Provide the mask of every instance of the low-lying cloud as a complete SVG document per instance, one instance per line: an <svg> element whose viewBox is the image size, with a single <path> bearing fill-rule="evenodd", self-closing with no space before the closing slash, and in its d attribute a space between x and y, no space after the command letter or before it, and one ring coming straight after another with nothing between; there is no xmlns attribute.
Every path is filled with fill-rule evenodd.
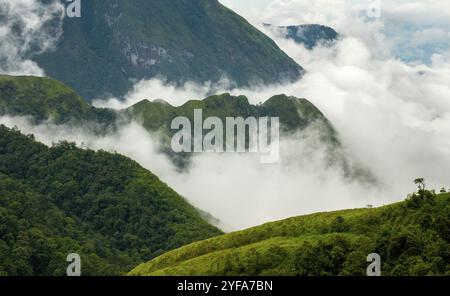
<svg viewBox="0 0 450 296"><path fill-rule="evenodd" d="M81 126L55 125L50 122L34 125L26 118L3 116L0 120L0 124L19 127L24 134L34 134L37 140L49 146L62 140L75 142L81 147L88 147L95 150L101 149L112 152L116 152L129 156L160 177L195 206L210 213L220 220L219 227L227 231L240 229L292 216L320 211L357 207L363 207L368 204L380 205L390 200L377 197L384 194L377 194L379 189L345 178L341 166L330 166L326 148L318 146L318 137L317 130L312 128L300 134L282 138L280 143L281 161L273 164L261 164L258 154L218 153L204 153L195 155L190 171L180 172L166 156L159 152L158 140L150 135L141 125L134 123L121 127L117 132L102 136L95 135L86 131L90 129Z"/></svg>
<svg viewBox="0 0 450 296"><path fill-rule="evenodd" d="M202 99L213 89L238 95L246 95L252 103L257 104L276 94L282 93L308 99L320 109L336 128L348 154L365 164L380 181L375 187L346 179L339 167L327 167L325 151L314 146L314 130L302 135L281 139L282 159L277 165L260 165L258 156L250 154L200 154L193 158L192 168L186 172L179 172L165 156L157 151L157 142L139 125L134 123L124 127L116 133L101 138L87 134L82 128L54 126L47 124L32 127L25 119L3 117L0 122L10 126L16 125L25 132L36 134L37 139L49 144L62 138L84 144L94 149L114 150L129 156L154 172L196 206L211 213L222 221L222 226L227 230L239 229L269 221L312 212L383 204L401 200L415 188L412 179L424 176L429 187L439 189L443 186L450 186L450 62L450 51L440 51L430 54L429 63L404 61L397 58L396 47L397 39L386 33L386 19L367 20L365 16L355 12L362 8L350 8L341 1L314 1L320 9L309 8L304 1L272 1L277 8L259 10L258 16L266 16L265 21L274 23L282 17L287 20L283 25L304 22L316 22L332 25L345 36L332 47L318 47L311 51L291 41L272 36L283 50L307 70L302 80L288 85L255 86L251 89L229 89L226 79L219 85L188 83L181 89L157 79L139 82L123 102L113 98L107 101L96 101L96 105L119 109L127 107L143 99L163 99L177 107L190 99ZM402 2L401 8L389 10L388 14L404 16L406 24L414 10ZM428 41L417 32L416 41ZM446 32L445 18L438 18L444 23L440 24ZM439 15L447 11L443 8Z"/></svg>
<svg viewBox="0 0 450 296"><path fill-rule="evenodd" d="M44 76L44 71L37 64L28 58L31 52L35 54L46 51L54 47L55 43L59 38L62 33L62 22L64 15L64 10L63 6L59 0L41 1L43 0L0 0L0 73L14 75L29 75Z"/></svg>

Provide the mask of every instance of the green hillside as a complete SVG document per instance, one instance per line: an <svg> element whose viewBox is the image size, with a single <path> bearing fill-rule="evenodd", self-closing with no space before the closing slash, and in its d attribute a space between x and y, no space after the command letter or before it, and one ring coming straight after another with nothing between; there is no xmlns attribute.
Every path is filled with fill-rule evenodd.
<svg viewBox="0 0 450 296"><path fill-rule="evenodd" d="M202 83L208 81L217 82L225 75L238 86L248 86L255 82L269 83L298 80L304 70L289 57L269 38L252 26L244 19L215 0L132 0L112 1L92 0L82 3L82 18L65 18L63 25L63 33L55 50L32 57L49 76L62 81L73 88L86 99L107 95L122 96L133 86L132 79L139 80L162 76L169 82L177 84L192 81Z"/></svg>
<svg viewBox="0 0 450 296"><path fill-rule="evenodd" d="M16 76L0 75L0 115L27 116L38 122L50 120L57 124L70 123L84 124L89 123L101 123L107 126L111 126L119 120L123 124L132 120L140 122L148 131L153 132L161 131L168 135L175 133L169 129L174 117L183 116L193 119L194 109L202 109L204 118L212 116L217 116L223 120L227 117L255 117L274 116L279 117L284 132L293 132L304 129L314 123L319 122L323 125L324 136L334 143L338 142L337 136L331 124L321 112L312 104L308 100L280 95L273 96L261 105L252 105L245 96L233 96L229 94L214 95L201 100L192 100L179 107L175 107L161 100L152 101L144 100L125 110L117 111L108 109L96 108L87 103L73 90L59 81L47 78L28 76Z"/></svg>
<svg viewBox="0 0 450 296"><path fill-rule="evenodd" d="M197 211L184 199L150 172L140 167L137 163L126 157L101 151L97 152L79 149L73 144L62 142L50 148L35 141L32 135L26 136L0 125L0 275L63 275L67 266L65 258L69 253L75 252L81 255L84 275L107 275L122 274L141 262L188 243L221 234L219 230L205 222Z"/></svg>
<svg viewBox="0 0 450 296"><path fill-rule="evenodd" d="M29 116L36 122L41 122L51 118L57 124L72 122L81 124L94 123L104 125L109 125L117 120L116 112L105 109L95 108L88 104L73 90L62 83L53 79L29 76L14 76L0 75L0 115L25 116Z"/></svg>
<svg viewBox="0 0 450 296"><path fill-rule="evenodd" d="M378 208L368 208L316 214L288 219L194 243L167 253L137 267L131 271L128 275L365 275L367 267L366 256L372 253L378 253L382 259L382 275L450 275L450 194L437 195L432 192L421 190L403 202Z"/></svg>
<svg viewBox="0 0 450 296"><path fill-rule="evenodd" d="M316 121L320 121L325 125L330 137L336 136L333 128L331 124L321 112L312 104L308 100L284 95L277 95L270 98L264 103L260 105L252 105L245 96L234 96L227 93L219 95L214 95L201 100L191 100L179 107L174 107L163 101L159 100L151 102L147 100L142 101L129 108L128 111L131 117L143 123L144 127L151 131L163 130L169 133L171 123L173 119L179 116L187 117L193 121L194 113L194 109L202 109L204 118L213 116L221 118L224 122L227 117L256 117L254 118L269 116L280 118L280 123L286 132L290 132L304 129ZM332 141L337 141L336 137Z"/></svg>

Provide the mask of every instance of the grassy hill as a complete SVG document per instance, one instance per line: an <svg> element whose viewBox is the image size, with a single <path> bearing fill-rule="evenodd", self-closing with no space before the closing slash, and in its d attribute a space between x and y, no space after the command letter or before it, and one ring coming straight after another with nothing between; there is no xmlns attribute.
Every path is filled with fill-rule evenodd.
<svg viewBox="0 0 450 296"><path fill-rule="evenodd" d="M219 230L205 222L197 210L156 176L141 167L135 162L121 155L80 149L73 144L63 142L50 148L35 141L32 135L26 136L0 125L0 275L64 275L67 264L64 257L75 251L81 255L84 275L111 275L124 273L140 262L150 259L165 252L188 243L221 234Z"/></svg>
<svg viewBox="0 0 450 296"><path fill-rule="evenodd" d="M367 267L366 256L372 253L378 253L382 259L382 275L450 275L450 193L437 195L429 191L421 191L409 197L406 201L378 208L368 208L316 214L292 218L229 234L194 243L167 253L137 267L131 271L128 275L365 275Z"/></svg>
<svg viewBox="0 0 450 296"><path fill-rule="evenodd" d="M303 69L289 57L269 38L252 26L246 20L222 5L216 0L137 0L115 1L89 0L82 4L82 18L65 18L63 25L63 32L56 49L33 57L49 76L62 81L73 88L86 99L107 95L123 96L133 85L132 79L137 80L163 76L170 82L179 84L188 81L195 81L201 83L208 81L217 82L226 74L237 86L246 86L258 81L267 84L296 80L302 75Z"/></svg>

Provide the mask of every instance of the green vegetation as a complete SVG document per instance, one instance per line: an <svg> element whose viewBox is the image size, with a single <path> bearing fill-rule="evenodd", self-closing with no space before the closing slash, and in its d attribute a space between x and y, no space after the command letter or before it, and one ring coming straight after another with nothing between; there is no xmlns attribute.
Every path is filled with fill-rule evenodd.
<svg viewBox="0 0 450 296"><path fill-rule="evenodd" d="M14 76L0 75L0 115L23 116L28 116L36 122L40 122L51 118L57 124L72 122L81 124L96 123L103 126L111 124L117 120L117 116L115 112L105 109L95 108L87 103L70 88L58 81L47 78L28 76Z"/></svg>
<svg viewBox="0 0 450 296"><path fill-rule="evenodd" d="M171 130L171 123L173 119L180 116L187 117L193 122L194 118L194 109L201 109L203 113L203 118L212 117L219 117L224 123L227 117L241 117L245 118L252 117L279 117L282 130L286 133L293 133L304 129L314 124L321 124L323 133L323 139L330 143L338 143L337 135L331 124L326 118L315 106L305 99L301 99L284 95L278 95L272 97L264 103L259 105L251 105L245 96L234 96L227 93L220 95L214 95L202 100L192 100L179 107L172 106L167 103L160 100L152 102L144 100L127 109L128 116L140 122L146 129L152 132L159 132L170 137L177 131Z"/></svg>
<svg viewBox="0 0 450 296"><path fill-rule="evenodd" d="M72 87L84 97L90 100L96 97L109 95L122 96L134 85L131 79L138 80L164 76L169 82L178 84L188 81L204 82L208 81L217 82L225 75L238 86L245 86L260 82L268 84L296 80L302 75L303 69L289 57L269 38L252 26L244 19L222 5L216 0L170 0L140 0L114 1L90 0L83 3L82 18L65 18L63 25L64 32L59 41L56 50L33 57L48 75L64 82Z"/></svg>
<svg viewBox="0 0 450 296"><path fill-rule="evenodd" d="M130 272L129 275L365 275L368 264L365 257L372 253L378 253L382 259L382 275L450 275L450 194L437 195L432 191L420 189L417 193L410 195L406 201L378 208L368 208L316 214L292 218L194 243L172 251L140 265Z"/></svg>
<svg viewBox="0 0 450 296"><path fill-rule="evenodd" d="M175 192L154 175L126 157L101 151L79 150L74 144L62 142L50 148L34 141L32 135L24 136L19 131L0 126L0 275L63 275L67 266L65 259L69 253L75 252L81 255L84 275L105 275L122 274L141 262L188 243L221 234L219 230L205 222L197 211Z"/></svg>

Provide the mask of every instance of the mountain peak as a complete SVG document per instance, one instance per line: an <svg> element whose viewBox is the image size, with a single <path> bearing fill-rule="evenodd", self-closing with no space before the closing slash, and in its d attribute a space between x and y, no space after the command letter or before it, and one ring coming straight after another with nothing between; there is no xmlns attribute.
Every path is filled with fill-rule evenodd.
<svg viewBox="0 0 450 296"><path fill-rule="evenodd" d="M289 57L268 37L251 25L244 19L215 0L194 0L190 1L178 0L142 0L110 1L92 0L83 2L83 14L81 18L65 18L63 25L63 33L55 50L33 57L48 75L66 83L87 99L111 95L121 97L132 87L132 80L148 79L163 76L169 83L182 84L190 80L199 83L220 81L225 76L237 86L248 86L255 82L274 83L298 80L301 76L304 70Z"/></svg>

